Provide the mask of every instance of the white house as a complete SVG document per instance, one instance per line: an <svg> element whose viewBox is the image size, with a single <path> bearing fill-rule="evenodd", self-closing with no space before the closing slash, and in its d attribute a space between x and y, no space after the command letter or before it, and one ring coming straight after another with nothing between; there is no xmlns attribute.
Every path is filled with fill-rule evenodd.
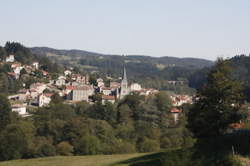
<svg viewBox="0 0 250 166"><path fill-rule="evenodd" d="M14 73L20 75L20 73L23 68L23 66L18 66L14 68L13 69Z"/></svg>
<svg viewBox="0 0 250 166"><path fill-rule="evenodd" d="M39 69L39 62L33 62L32 65L35 69Z"/></svg>
<svg viewBox="0 0 250 166"><path fill-rule="evenodd" d="M61 86L66 84L66 80L62 78L61 78L57 80L56 79L55 83L57 86Z"/></svg>
<svg viewBox="0 0 250 166"><path fill-rule="evenodd" d="M102 87L104 88L100 88L102 93L103 93L103 94L108 96L112 94L112 88Z"/></svg>
<svg viewBox="0 0 250 166"><path fill-rule="evenodd" d="M39 95L37 100L39 100L37 102L39 107L41 107L49 105L49 104L51 101L51 96L54 94L49 93L45 93L40 95Z"/></svg>
<svg viewBox="0 0 250 166"><path fill-rule="evenodd" d="M11 108L13 112L17 112L20 116L27 116L28 114L26 110L26 104L14 104L16 105L12 105Z"/></svg>
<svg viewBox="0 0 250 166"><path fill-rule="evenodd" d="M131 91L138 91L142 90L142 89L141 85L137 83L133 83L133 85L132 83L130 87Z"/></svg>
<svg viewBox="0 0 250 166"><path fill-rule="evenodd" d="M8 58L7 56L5 61L7 62L11 62L11 63L15 61L14 55L9 55Z"/></svg>
<svg viewBox="0 0 250 166"><path fill-rule="evenodd" d="M65 70L64 73L65 76L68 76L72 74L73 73L69 70Z"/></svg>

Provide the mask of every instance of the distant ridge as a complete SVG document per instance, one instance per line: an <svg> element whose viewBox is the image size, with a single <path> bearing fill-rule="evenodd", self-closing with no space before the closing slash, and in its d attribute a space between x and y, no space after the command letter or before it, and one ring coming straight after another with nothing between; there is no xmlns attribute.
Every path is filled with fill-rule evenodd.
<svg viewBox="0 0 250 166"><path fill-rule="evenodd" d="M76 49L56 49L48 47L33 47L29 49L31 49L33 53L40 55L41 54L45 55L47 53L51 53L59 55L64 55L69 56L67 55L74 56L105 56L103 55L110 56L121 56L123 55L113 54L106 54L89 51L82 50ZM136 55L132 54L130 55L126 55L127 57L140 58L145 58L162 59L169 59L167 60L176 59L183 60L196 61L208 63L208 65L212 65L213 63L213 61L205 59L200 58L186 57L181 58L177 57L167 56L160 57L156 57L145 55Z"/></svg>

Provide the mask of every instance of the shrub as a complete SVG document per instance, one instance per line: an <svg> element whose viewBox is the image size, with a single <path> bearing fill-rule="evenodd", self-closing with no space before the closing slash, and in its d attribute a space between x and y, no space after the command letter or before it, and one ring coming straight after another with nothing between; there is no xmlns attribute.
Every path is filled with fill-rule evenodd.
<svg viewBox="0 0 250 166"><path fill-rule="evenodd" d="M81 138L75 146L75 150L76 154L85 155L94 155L100 153L101 146L100 142L98 138L94 136L85 136Z"/></svg>
<svg viewBox="0 0 250 166"><path fill-rule="evenodd" d="M73 146L72 146L67 142L60 142L56 147L57 154L67 156L71 156L73 152Z"/></svg>
<svg viewBox="0 0 250 166"><path fill-rule="evenodd" d="M140 152L152 152L160 150L160 146L158 142L155 140L151 140L146 138L146 139L143 140L137 144L137 150Z"/></svg>

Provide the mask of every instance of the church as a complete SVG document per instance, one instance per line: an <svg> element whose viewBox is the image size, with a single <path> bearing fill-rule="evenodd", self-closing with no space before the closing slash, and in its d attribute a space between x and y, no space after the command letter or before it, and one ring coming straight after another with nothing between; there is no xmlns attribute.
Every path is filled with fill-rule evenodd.
<svg viewBox="0 0 250 166"><path fill-rule="evenodd" d="M127 77L125 65L124 64L123 75L121 83L121 86L119 91L120 91L119 99L123 99L124 97L130 93L130 90L131 92L129 85L128 87L128 82Z"/></svg>

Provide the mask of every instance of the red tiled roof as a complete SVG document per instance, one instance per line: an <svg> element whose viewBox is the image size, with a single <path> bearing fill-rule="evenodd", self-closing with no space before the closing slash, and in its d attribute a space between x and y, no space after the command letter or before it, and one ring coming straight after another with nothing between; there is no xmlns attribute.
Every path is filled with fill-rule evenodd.
<svg viewBox="0 0 250 166"><path fill-rule="evenodd" d="M73 90L89 90L91 89L87 86L80 86L76 87L77 88Z"/></svg>
<svg viewBox="0 0 250 166"><path fill-rule="evenodd" d="M103 94L102 99L107 100L115 100L115 96L110 96L104 95Z"/></svg>
<svg viewBox="0 0 250 166"><path fill-rule="evenodd" d="M50 97L54 95L53 93L44 93L43 95L47 97Z"/></svg>
<svg viewBox="0 0 250 166"><path fill-rule="evenodd" d="M169 111L172 113L181 113L182 111L176 108L173 108Z"/></svg>
<svg viewBox="0 0 250 166"><path fill-rule="evenodd" d="M77 86L73 86L69 85L67 87L66 85L66 90L73 90L77 88Z"/></svg>
<svg viewBox="0 0 250 166"><path fill-rule="evenodd" d="M233 123L229 125L231 128L236 129L242 128L243 124L241 123Z"/></svg>
<svg viewBox="0 0 250 166"><path fill-rule="evenodd" d="M112 90L112 88L107 87L103 87L102 90Z"/></svg>

